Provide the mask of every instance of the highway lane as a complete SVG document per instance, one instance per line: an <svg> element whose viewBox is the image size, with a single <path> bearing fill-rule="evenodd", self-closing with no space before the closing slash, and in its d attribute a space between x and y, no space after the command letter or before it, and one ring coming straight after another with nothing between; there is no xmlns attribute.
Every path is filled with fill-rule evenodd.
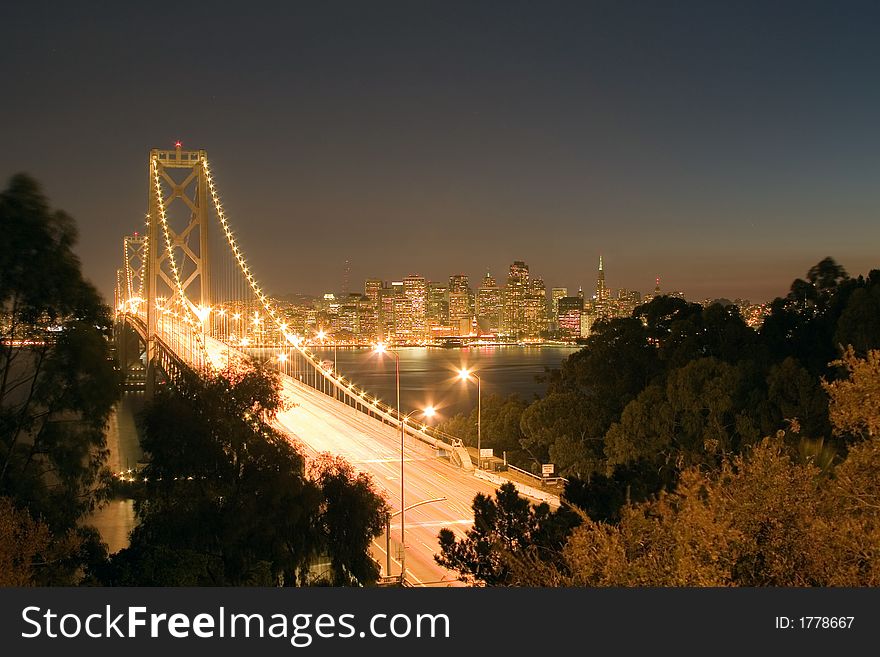
<svg viewBox="0 0 880 657"><path fill-rule="evenodd" d="M305 446L312 454L327 452L343 456L358 469L371 475L376 486L388 502L394 513L400 509L400 428L386 425L285 375L283 379L283 394L290 407L278 414L277 421L279 427ZM429 503L405 512L407 580L414 585L456 585L455 574L436 564L433 557L437 550L437 533L446 526L462 538L473 522L472 499L479 492L490 494L494 492L494 487L436 456L433 448L408 435L405 440L404 461L405 501L408 506L424 500L446 497L443 501ZM399 553L400 515L393 519L391 527L393 557ZM384 570L385 558L385 535L374 541ZM392 575L400 574L399 559L393 558Z"/></svg>

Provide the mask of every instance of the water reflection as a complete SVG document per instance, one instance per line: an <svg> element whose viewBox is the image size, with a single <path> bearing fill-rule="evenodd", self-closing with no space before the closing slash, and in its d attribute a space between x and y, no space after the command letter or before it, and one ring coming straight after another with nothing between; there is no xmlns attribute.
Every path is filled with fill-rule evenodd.
<svg viewBox="0 0 880 657"><path fill-rule="evenodd" d="M136 428L136 415L143 407L144 397L142 392L125 392L110 418L107 431L108 466L112 472L119 472L136 466L143 456ZM109 503L94 513L86 522L96 527L107 544L111 553L128 546L128 535L135 525L135 518L132 500L111 500Z"/></svg>

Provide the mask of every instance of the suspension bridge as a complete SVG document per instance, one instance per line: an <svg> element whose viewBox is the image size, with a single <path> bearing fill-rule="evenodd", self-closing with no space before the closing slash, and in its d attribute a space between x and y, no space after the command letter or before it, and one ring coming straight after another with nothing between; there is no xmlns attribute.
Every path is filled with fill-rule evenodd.
<svg viewBox="0 0 880 657"><path fill-rule="evenodd" d="M149 397L159 376L172 380L186 369L201 373L247 366L255 348L280 371L285 409L277 417L275 426L300 444L308 456L328 452L345 457L359 470L369 473L393 510L391 530L374 543L374 554L387 578L397 577L412 585L454 585L455 575L434 563L438 531L446 526L462 537L473 521L471 504L476 492L494 493L496 479L475 469L462 443L414 420L414 414L386 403L356 385L313 351L307 339L293 331L284 310L264 292L246 259L221 202L206 151L184 150L179 141L172 150L153 149L149 157L149 204L144 231L123 237L123 266L117 270L115 298L117 347L126 382L141 384Z"/></svg>

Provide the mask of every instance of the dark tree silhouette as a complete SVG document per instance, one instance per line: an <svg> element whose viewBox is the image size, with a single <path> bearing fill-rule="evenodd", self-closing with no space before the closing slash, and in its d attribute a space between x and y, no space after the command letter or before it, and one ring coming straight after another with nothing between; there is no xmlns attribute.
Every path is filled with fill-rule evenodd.
<svg viewBox="0 0 880 657"><path fill-rule="evenodd" d="M440 554L434 557L440 565L458 571L462 580L491 586L508 584L511 567L506 555L527 551L542 560L555 560L567 536L580 523L580 516L564 507L554 512L546 503L533 505L525 498L520 496L512 483L506 483L497 490L494 498L479 493L473 501L474 524L464 539L457 540L452 530L444 529L439 533Z"/></svg>
<svg viewBox="0 0 880 657"><path fill-rule="evenodd" d="M207 376L186 375L145 409L142 445L149 458L143 491L135 505L140 523L132 533L130 547L113 556L109 565L96 575L101 583L117 585L290 585L315 583L311 567L318 557L329 556L333 569L326 583L337 585L366 585L375 581L379 572L368 555L369 542L383 531L387 508L368 477L357 475L345 461L328 457L317 462L311 477L307 475L303 457L289 439L272 428L270 422L282 405L276 372L258 367L246 371Z"/></svg>
<svg viewBox="0 0 880 657"><path fill-rule="evenodd" d="M111 318L94 287L82 277L79 261L72 250L77 238L74 222L66 213L51 210L37 182L21 173L13 177L0 197L0 404L0 493L47 525L52 537L34 572L35 582L66 584L73 583L90 555L101 555L95 532L79 525L82 518L96 505L105 455L104 428L120 389L107 342Z"/></svg>

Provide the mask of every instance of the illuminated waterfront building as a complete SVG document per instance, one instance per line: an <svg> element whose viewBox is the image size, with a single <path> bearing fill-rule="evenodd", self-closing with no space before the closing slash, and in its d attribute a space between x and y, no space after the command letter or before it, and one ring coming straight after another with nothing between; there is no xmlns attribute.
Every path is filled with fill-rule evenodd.
<svg viewBox="0 0 880 657"><path fill-rule="evenodd" d="M573 340L581 336L581 319L584 308L584 300L578 296L568 296L558 299L557 306L557 320L559 327L560 338Z"/></svg>
<svg viewBox="0 0 880 657"><path fill-rule="evenodd" d="M409 315L403 323L406 335L405 340L413 340L417 341L425 339L427 332L427 286L425 278L419 275L411 274L403 280L403 296L408 306L404 311ZM401 337L401 327L400 324L397 328L397 335ZM399 320L404 318L397 316Z"/></svg>
<svg viewBox="0 0 880 657"><path fill-rule="evenodd" d="M379 290L378 305L378 314L377 341L390 341L394 339L396 334L395 327L395 299L402 296L402 282L388 286L384 286Z"/></svg>
<svg viewBox="0 0 880 657"><path fill-rule="evenodd" d="M360 334L359 339L366 342L375 342L379 340L379 336L381 332L379 319L380 309L380 297L383 286L383 282L378 279L367 279L364 283L364 292L363 299L360 304Z"/></svg>
<svg viewBox="0 0 880 657"><path fill-rule="evenodd" d="M470 323L473 316L473 297L468 276L463 274L457 274L449 277L448 297L449 315L449 322L455 333L465 334L470 332ZM466 326L466 330L461 329Z"/></svg>
<svg viewBox="0 0 880 657"><path fill-rule="evenodd" d="M580 334L581 338L585 338L589 337L592 331L592 327L599 318L594 312L585 309L581 314L581 323L580 328L581 332Z"/></svg>
<svg viewBox="0 0 880 657"><path fill-rule="evenodd" d="M525 298L528 290L529 272L528 265L522 261L515 261L510 267L504 297L504 304L502 328L503 332L518 339L525 331Z"/></svg>
<svg viewBox="0 0 880 657"><path fill-rule="evenodd" d="M568 289L565 287L554 287L551 291L551 301L550 316L552 321L558 322L558 300L568 296Z"/></svg>
<svg viewBox="0 0 880 657"><path fill-rule="evenodd" d="M526 336L532 338L540 337L541 333L546 329L546 311L547 307L546 288L542 278L532 278L529 282L524 304L523 314L524 322L524 331Z"/></svg>
<svg viewBox="0 0 880 657"><path fill-rule="evenodd" d="M503 291L498 287L494 278L487 272L477 292L476 307L477 318L481 332L496 333L500 332L503 309Z"/></svg>
<svg viewBox="0 0 880 657"><path fill-rule="evenodd" d="M431 334L435 328L448 326L449 322L449 309L448 290L446 285L441 282L432 281L428 283L427 296L427 308L426 313L428 330Z"/></svg>

